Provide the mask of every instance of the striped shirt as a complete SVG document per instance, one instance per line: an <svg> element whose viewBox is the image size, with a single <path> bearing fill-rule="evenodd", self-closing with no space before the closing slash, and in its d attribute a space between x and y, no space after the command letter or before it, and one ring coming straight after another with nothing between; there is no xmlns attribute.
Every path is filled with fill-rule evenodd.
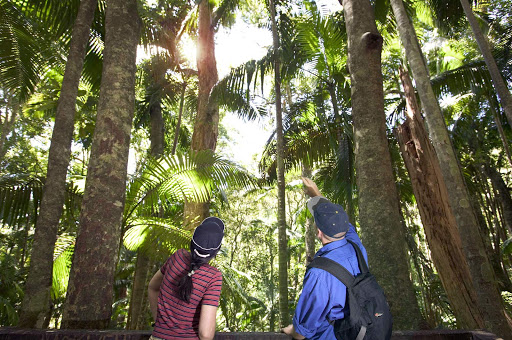
<svg viewBox="0 0 512 340"><path fill-rule="evenodd" d="M179 281L183 275L187 275L190 269L190 253L184 249L180 249L173 254L160 269L164 276L159 292L157 318L154 329L152 334L156 337L167 340L182 339L198 339L198 332L200 311L203 304L207 305L218 306L222 284L222 274L218 269L207 264L203 264L200 268L196 270L192 276L193 287L191 293L189 303L180 300L178 296L178 285Z"/></svg>

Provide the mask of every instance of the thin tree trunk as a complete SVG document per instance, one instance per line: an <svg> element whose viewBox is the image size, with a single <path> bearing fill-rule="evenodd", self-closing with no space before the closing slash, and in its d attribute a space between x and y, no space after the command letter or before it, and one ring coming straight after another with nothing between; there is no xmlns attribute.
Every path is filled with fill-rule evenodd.
<svg viewBox="0 0 512 340"><path fill-rule="evenodd" d="M345 186L346 202L346 210L350 223L355 224L355 213L353 204L352 171L351 152L351 143L349 137L343 133L343 124L337 103L337 94L334 85L328 83L328 88L330 95L333 108L336 125L335 125L338 150L337 154L338 162L341 166L345 167L345 171L348 176L344 182L349 184ZM348 161L342 163L342 157L345 152Z"/></svg>
<svg viewBox="0 0 512 340"><path fill-rule="evenodd" d="M218 76L215 53L215 28L213 24L212 11L213 5L208 1L200 1L199 6L198 31L198 43L197 64L199 85L198 96L198 104L191 144L191 148L196 151L209 149L215 151L218 136L219 110L217 103L209 101L211 90L218 80ZM209 215L209 202L185 202L184 214L185 218L185 224L189 229L193 229L205 218Z"/></svg>
<svg viewBox="0 0 512 340"><path fill-rule="evenodd" d="M489 231L488 227L484 232L487 234L483 236L484 243L486 250L497 278L498 285L501 291L506 290L512 293L512 283L503 265L503 260L501 254L501 250L499 246L493 247L492 240L489 235L493 235L500 234L500 230L503 230L503 224L505 224L503 213L498 213L498 210L493 214L494 220L488 223L481 210L477 208L476 212L478 221L481 228L484 226L495 227ZM478 179L480 189L478 190L481 192L493 191L494 196L496 197L495 201L501 205L498 189L496 188L493 182L490 189L487 181L489 176L485 169L486 165L481 165L479 170ZM477 196L474 198L475 206L480 204L484 207L488 206L487 202L480 203ZM481 195L479 192L479 196L483 196L488 197L488 195ZM497 220L501 217L501 224Z"/></svg>
<svg viewBox="0 0 512 340"><path fill-rule="evenodd" d="M21 307L19 324L21 327L40 328L44 325L44 319L49 317L50 307L50 293L52 282L53 254L57 235L57 230L63 209L66 186L66 177L71 155L71 145L73 137L76 99L90 30L98 0L82 0L80 4L79 10L74 24L62 87L57 109L49 153L47 173L40 211L37 219L29 271L24 291L24 299Z"/></svg>
<svg viewBox="0 0 512 340"><path fill-rule="evenodd" d="M164 122L161 105L161 101L160 100L153 104L150 108L150 120L151 124L150 139L151 146L150 151L151 155L156 158L160 157L163 154L165 145L164 140Z"/></svg>
<svg viewBox="0 0 512 340"><path fill-rule="evenodd" d="M490 48L489 44L480 27L474 15L468 0L460 0L462 6L465 14L468 20L478 45L491 76L495 89L500 99L501 105L507 117L509 123L512 127L512 96L499 70Z"/></svg>
<svg viewBox="0 0 512 340"><path fill-rule="evenodd" d="M180 103L178 119L176 125L173 143L172 150L172 155L174 155L176 151L180 132L184 105L185 96L187 85L188 84L184 81L182 85L182 90L180 98Z"/></svg>
<svg viewBox="0 0 512 340"><path fill-rule="evenodd" d="M141 320L146 315L148 305L145 300L147 284L148 274L151 262L147 254L138 249L135 268L129 307L127 324L126 329L140 329L144 326ZM150 152L152 157L157 158L162 157L165 146L165 128L160 99L155 104L150 107L150 120L151 124L150 133L150 143L151 141Z"/></svg>
<svg viewBox="0 0 512 340"><path fill-rule="evenodd" d="M127 167L135 97L136 48L139 40L140 26L136 0L110 0L107 5L105 24L106 37L104 55L104 63L97 119L80 218L80 224L63 315L62 328L102 329L108 326L111 316L114 277L118 254L126 188Z"/></svg>
<svg viewBox="0 0 512 340"><path fill-rule="evenodd" d="M312 261L316 252L315 246L316 234L316 228L314 224L314 219L311 215L306 221L305 230L305 246L306 250L305 263L306 266ZM307 165L303 165L302 172L303 177L311 178L312 174L311 168Z"/></svg>
<svg viewBox="0 0 512 340"><path fill-rule="evenodd" d="M489 107L493 115L497 128L501 140L504 148L507 159L509 161L509 165L512 166L512 158L510 149L508 141L506 136L504 132L500 117L500 116L494 104L495 102L495 98L493 95L487 94L487 99L489 103Z"/></svg>
<svg viewBox="0 0 512 340"><path fill-rule="evenodd" d="M485 321L485 326L498 335L506 337L512 333L510 326L510 320L506 314L501 296L496 284L495 276L489 260L485 252L483 241L480 235L478 223L470 201L469 196L448 132L439 104L432 89L428 72L414 29L405 10L402 0L391 0L391 5L396 18L401 40L405 48L407 58L410 64L425 114L428 131L438 158L443 178L448 190L451 208L455 216L462 242L463 250L469 265L473 283L477 293L478 306Z"/></svg>
<svg viewBox="0 0 512 340"><path fill-rule="evenodd" d="M150 266L150 260L147 255L138 250L133 283L128 314L127 329L139 329L141 316L144 315L144 296L147 289L146 283L148 274L148 270Z"/></svg>
<svg viewBox="0 0 512 340"><path fill-rule="evenodd" d="M280 47L279 37L277 29L276 16L276 5L274 0L269 0L272 29L274 56L274 73L275 91L276 113L276 134L277 148L276 152L277 168L278 213L278 246L279 250L278 254L279 272L279 301L280 323L282 327L287 326L289 322L288 289L288 267L287 263L288 255L288 248L286 232L286 213L285 190L284 165L284 138L282 121L281 92L281 63L279 51Z"/></svg>
<svg viewBox="0 0 512 340"><path fill-rule="evenodd" d="M504 181L500 173L493 167L488 164L482 165L482 169L486 175L491 181L494 186L498 192L497 198L502 208L503 214L503 221L508 231L508 232L512 234L512 199L509 188Z"/></svg>
<svg viewBox="0 0 512 340"><path fill-rule="evenodd" d="M383 84L381 65L382 38L377 29L372 7L369 0L339 0L344 9L348 41L348 62L351 79L352 107L355 149L357 182L359 197L361 235L367 250L371 269L381 284L388 298L396 329L417 329L421 321L421 316L410 277L406 242L402 226L397 190L393 173L386 132L386 119L384 111ZM389 270L392 263L393 270Z"/></svg>
<svg viewBox="0 0 512 340"><path fill-rule="evenodd" d="M404 160L411 178L414 192L432 257L458 322L464 328L477 329L483 327L483 320L476 303L476 293L471 279L468 265L463 253L461 241L454 216L451 210L448 199L448 193L442 177L438 161L425 131L410 78L406 72L401 68L400 73L407 103L407 113L406 122L397 129L399 142Z"/></svg>

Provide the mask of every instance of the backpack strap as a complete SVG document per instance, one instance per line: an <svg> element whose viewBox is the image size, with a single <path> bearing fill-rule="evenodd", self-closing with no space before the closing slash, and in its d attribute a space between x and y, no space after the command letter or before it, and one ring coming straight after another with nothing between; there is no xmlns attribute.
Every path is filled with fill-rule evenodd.
<svg viewBox="0 0 512 340"><path fill-rule="evenodd" d="M360 248L359 247L356 243L348 239L347 238L347 242L351 244L353 247L356 253L358 260L359 268L361 272L361 273L365 273L369 272L368 266Z"/></svg>
<svg viewBox="0 0 512 340"><path fill-rule="evenodd" d="M313 268L317 268L322 269L328 272L334 276L344 284L348 287L352 285L354 280L354 276L344 267L340 264L335 261L325 257L316 257L307 267L307 269Z"/></svg>

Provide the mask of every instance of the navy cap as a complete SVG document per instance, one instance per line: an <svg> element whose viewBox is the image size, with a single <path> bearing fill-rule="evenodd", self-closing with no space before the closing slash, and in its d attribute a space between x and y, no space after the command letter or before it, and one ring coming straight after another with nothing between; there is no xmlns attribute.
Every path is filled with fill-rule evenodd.
<svg viewBox="0 0 512 340"><path fill-rule="evenodd" d="M318 229L319 229L326 235L333 238L336 234L347 232L350 226L348 216L344 210L340 205L331 202L322 196L317 196L310 199L307 204L309 210L314 217L315 223Z"/></svg>
<svg viewBox="0 0 512 340"><path fill-rule="evenodd" d="M204 258L209 257L215 255L220 248L223 239L224 233L224 222L220 218L214 217L207 217L195 230L192 238L191 245L191 250L195 252L199 256Z"/></svg>

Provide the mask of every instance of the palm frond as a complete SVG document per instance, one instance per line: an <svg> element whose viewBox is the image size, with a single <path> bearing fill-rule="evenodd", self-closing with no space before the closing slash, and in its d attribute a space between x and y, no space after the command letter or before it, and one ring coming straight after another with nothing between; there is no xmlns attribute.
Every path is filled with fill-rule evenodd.
<svg viewBox="0 0 512 340"><path fill-rule="evenodd" d="M55 245L53 262L52 283L52 289L51 291L52 299L56 300L65 296L67 290L70 270L72 262L72 257L74 253L75 237L67 234L59 235Z"/></svg>
<svg viewBox="0 0 512 340"><path fill-rule="evenodd" d="M444 94L458 95L470 91L472 88L477 89L488 88L492 85L490 75L485 65L485 61L478 61L470 62L456 69L445 72L437 76L431 80L432 87L437 96Z"/></svg>
<svg viewBox="0 0 512 340"><path fill-rule="evenodd" d="M126 232L123 238L123 243L128 250L136 251L137 250L144 252L156 260L162 261L171 253L181 248L188 248L191 240L192 235L190 231L184 229L181 225L177 226L173 225L171 220L153 217L145 217L147 218L134 219L130 221L130 227Z"/></svg>
<svg viewBox="0 0 512 340"><path fill-rule="evenodd" d="M38 81L42 63L40 52L43 42L37 39L39 35L36 30L32 22L25 16L23 12L10 1L0 1L0 16L2 19L0 22L0 80L4 88L13 92L19 94L19 101L24 102L33 91Z"/></svg>
<svg viewBox="0 0 512 340"><path fill-rule="evenodd" d="M14 226L20 224L25 223L30 209L38 210L42 194L43 186L42 178L36 178L29 176L19 176L17 177L4 177L0 178L0 220L3 223ZM32 213L33 218L36 213Z"/></svg>
<svg viewBox="0 0 512 340"><path fill-rule="evenodd" d="M130 184L127 195L125 213L125 222L141 204L154 206L154 211L158 211L157 207L160 202L182 202L187 201L204 202L210 199L213 191L231 186L242 188L248 188L256 186L256 180L247 171L235 164L222 158L209 150L192 151L164 157L157 160L150 160L141 175Z"/></svg>

